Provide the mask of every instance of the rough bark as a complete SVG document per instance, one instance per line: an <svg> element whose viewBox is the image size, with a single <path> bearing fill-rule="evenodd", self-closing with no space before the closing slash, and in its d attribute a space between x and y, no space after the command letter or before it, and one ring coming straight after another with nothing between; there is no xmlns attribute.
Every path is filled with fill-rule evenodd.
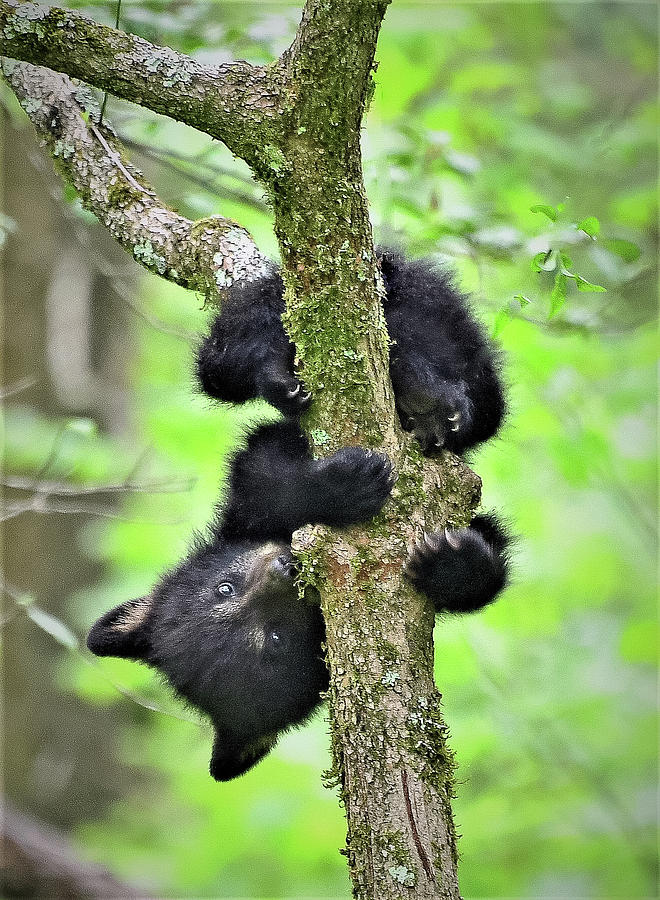
<svg viewBox="0 0 660 900"><path fill-rule="evenodd" d="M75 12L19 0L0 0L0 38L3 55L60 71L114 94L202 130L225 143L229 148L246 156L266 143L270 122L277 122L279 90L276 70L251 65L242 61L216 66L204 65L167 47L156 46L136 36L97 23Z"/></svg>
<svg viewBox="0 0 660 900"><path fill-rule="evenodd" d="M288 328L298 347L304 380L316 399L306 422L321 454L347 443L385 449L396 463L399 479L392 500L376 523L340 534L312 528L297 536L307 578L318 583L327 624L328 658L332 675L330 697L335 774L348 818L348 858L357 897L457 897L455 834L451 817L452 763L432 673L432 612L401 578L407 545L422 531L449 519L464 524L461 514L475 499L478 484L453 460L440 467L423 462L412 442L398 430L387 368L387 340L378 298L378 286L359 150L359 126L369 92L375 42L386 3L334 2L308 2L296 41L283 61L292 81L300 86L294 101L286 167L275 192L276 229L287 274ZM449 477L451 490L428 490ZM294 201L306 197L304 208Z"/></svg>
<svg viewBox="0 0 660 900"><path fill-rule="evenodd" d="M407 547L426 530L467 523L479 497L479 479L449 452L437 463L422 458L412 438L399 430L388 373L388 342L379 297L382 286L377 271L361 169L360 124L372 87L373 54L388 0L308 0L294 43L277 63L257 75L263 90L254 90L257 69L233 66L209 73L167 50L167 64L147 66L138 79L140 95L109 65L120 41L115 30L73 22L81 41L93 40L93 53L48 38L62 15L19 14L11 0L0 0L0 29L3 51L86 78L90 83L155 108L165 80L173 92L187 95L166 111L221 139L248 162L266 187L273 205L287 293L287 329L297 344L304 381L316 399L305 422L320 456L346 443L386 449L395 463L399 477L391 502L373 524L339 533L320 528L304 529L294 537L305 579L319 587L326 616L335 781L340 787L348 822L347 852L355 894L361 898L458 898L456 847L451 811L453 764L441 711L441 697L433 683L432 610L401 577ZM121 184L130 195L128 209L144 203L141 219L149 220L148 203L140 190ZM188 257L187 279L192 283L195 266L207 267L209 258ZM136 38L122 36L123 53L144 52ZM163 243L170 228L177 235L177 218L163 224ZM196 284L214 285L214 277L200 271ZM99 200L97 214L109 224L106 202ZM78 183L71 163L67 174L85 194L85 179ZM228 119L241 120L234 135L227 135ZM181 74L193 72L196 79L193 92ZM88 153L79 142L72 155ZM151 48L152 60L162 59L157 48ZM186 101L192 92L194 112Z"/></svg>
<svg viewBox="0 0 660 900"><path fill-rule="evenodd" d="M99 124L100 108L91 92L74 83L66 76L25 63L3 60L2 72L63 175L77 190L84 206L95 214L124 248L139 262L151 271L179 284L211 296L220 295L237 279L255 277L271 269L247 232L236 223L221 216L214 216L194 222L180 215L163 204L138 170L127 159L109 124Z"/></svg>

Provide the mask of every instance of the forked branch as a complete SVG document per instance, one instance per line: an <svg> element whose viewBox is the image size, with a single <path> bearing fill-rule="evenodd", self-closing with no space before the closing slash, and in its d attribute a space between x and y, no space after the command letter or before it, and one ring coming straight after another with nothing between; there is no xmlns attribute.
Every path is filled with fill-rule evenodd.
<svg viewBox="0 0 660 900"><path fill-rule="evenodd" d="M259 252L247 231L228 218L214 216L194 222L180 215L163 204L138 170L127 161L120 144L107 124L98 125L100 108L92 94L63 75L31 65L5 60L2 71L21 104L67 180L76 188L84 206L95 214L124 248L149 270L181 285L218 297L234 282L243 278L254 278L269 270L270 264Z"/></svg>
<svg viewBox="0 0 660 900"><path fill-rule="evenodd" d="M82 80L95 87L197 128L222 141L241 156L248 157L263 144L270 126L277 121L280 99L275 71L240 61L214 66L205 65L168 47L160 47L131 34L98 23L69 10L18 0L0 0L0 55L46 67Z"/></svg>

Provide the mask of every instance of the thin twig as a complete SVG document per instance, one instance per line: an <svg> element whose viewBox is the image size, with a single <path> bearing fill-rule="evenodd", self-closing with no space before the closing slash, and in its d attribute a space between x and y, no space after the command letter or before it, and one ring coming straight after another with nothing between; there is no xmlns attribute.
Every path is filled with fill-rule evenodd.
<svg viewBox="0 0 660 900"><path fill-rule="evenodd" d="M38 382L38 378L35 376L26 376L1 389L0 387L0 402L3 402L9 398L14 396L27 390Z"/></svg>
<svg viewBox="0 0 660 900"><path fill-rule="evenodd" d="M114 512L112 508L93 505L75 505L62 502L56 503L49 502L45 496L36 495L29 501L4 504L5 513L0 514L0 523L30 512L43 514L89 515L112 520L165 525L180 525L186 520L180 517L171 519L149 517L136 515L125 515Z"/></svg>
<svg viewBox="0 0 660 900"><path fill-rule="evenodd" d="M151 711L185 722L191 723L199 728L203 728L203 723L198 720L179 713L167 710L156 704L149 701L142 696L118 682L110 676L98 659L83 652L78 651L78 655L81 661L93 668L116 690L123 696L142 707Z"/></svg>
<svg viewBox="0 0 660 900"><path fill-rule="evenodd" d="M127 480L123 482L104 485L78 485L55 481L40 481L36 483L30 478L19 476L5 476L0 482L3 486L19 490L29 490L36 494L41 494L49 496L86 496L102 494L133 493L177 493L190 490L196 479L191 478L184 482L150 482L138 483Z"/></svg>
<svg viewBox="0 0 660 900"><path fill-rule="evenodd" d="M101 144L108 156L121 172L132 187L145 195L152 197L157 197L156 193L152 190L141 185L131 174L123 164L120 154L112 149L99 130L91 121L88 126L90 130Z"/></svg>
<svg viewBox="0 0 660 900"><path fill-rule="evenodd" d="M129 148L137 150L142 153L160 158L166 157L170 160L174 160L200 168L204 168L212 177L220 177L225 176L230 177L247 185L254 187L254 180L249 176L237 171L204 160L201 154L191 156L169 148L165 151L130 137L119 128L116 133L123 145Z"/></svg>
<svg viewBox="0 0 660 900"><path fill-rule="evenodd" d="M99 660L80 649L82 641L78 641L78 646L69 646L69 651L76 655L83 662L94 669L121 694L142 707L154 712L193 724L200 728L204 725L197 719L164 709L141 696L118 682L107 673ZM27 594L8 582L0 572L0 589L14 602L14 611L0 622L0 628L21 613L27 614L29 608L45 614L61 626L63 631L71 633L72 639L76 637L69 627L59 618L44 610L30 599ZM30 616L31 622L53 638L53 635L36 620Z"/></svg>
<svg viewBox="0 0 660 900"><path fill-rule="evenodd" d="M238 190L224 186L212 186L205 178L187 170L172 160L179 160L190 165L197 165L194 158L186 157L180 154L162 152L145 144L127 139L122 137L122 141L127 147L134 149L157 162L157 164L175 173L220 199L230 199L248 206L264 213L268 213L268 206L258 199ZM228 170L220 170L206 164L205 168L215 177L223 176L238 177Z"/></svg>
<svg viewBox="0 0 660 900"><path fill-rule="evenodd" d="M102 105L100 111L98 125L101 126L102 124L106 106L109 94L105 90ZM121 8L121 0L117 0L116 8L115 23L115 29L119 29Z"/></svg>

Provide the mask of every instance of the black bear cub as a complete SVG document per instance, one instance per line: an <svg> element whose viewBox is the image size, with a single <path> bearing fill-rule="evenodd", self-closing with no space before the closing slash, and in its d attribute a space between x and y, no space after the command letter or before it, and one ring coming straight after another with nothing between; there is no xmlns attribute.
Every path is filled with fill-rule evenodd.
<svg viewBox="0 0 660 900"><path fill-rule="evenodd" d="M343 527L372 517L381 509L393 485L392 469L386 455L348 447L318 462L312 458L307 441L295 421L262 426L249 437L246 448L234 456L230 470L227 501L205 539L175 570L165 575L149 596L128 602L107 613L93 626L87 641L93 653L139 659L159 669L184 698L211 718L216 732L210 771L216 780L227 780L244 773L271 749L280 731L305 719L318 704L329 680L322 650L324 623L319 607L299 599L290 542L294 530L309 522Z"/></svg>
<svg viewBox="0 0 660 900"><path fill-rule="evenodd" d="M386 293L384 312L391 341L390 374L402 428L413 431L426 454L437 452L442 446L458 454L493 436L500 425L505 407L495 354L472 315L466 298L457 291L447 274L437 270L429 260L407 261L394 251L378 250ZM284 309L283 284L278 271L232 291L199 351L198 376L203 390L210 396L230 402L242 402L261 396L286 415L299 415L311 400L294 373L295 347L285 334L281 319Z"/></svg>
<svg viewBox="0 0 660 900"><path fill-rule="evenodd" d="M147 597L129 601L104 615L91 629L87 644L94 653L138 659L160 670L180 695L210 718L216 731L210 768L213 778L226 781L247 771L271 749L282 731L305 720L318 705L329 681L323 653L324 621L318 605L299 598L290 543L293 532L307 522L340 527L370 519L380 511L393 486L392 468L385 455L353 446L316 461L295 418L257 428L231 462L227 497L204 539L177 568L166 574ZM427 450L441 444L461 450L492 434L502 416L503 402L491 354L463 305L424 264L405 264L387 256L382 263L388 286L388 324L396 341L391 369L399 412L416 420L412 424ZM239 401L260 393L286 412L299 412L308 401L293 373L293 348L284 335L279 316L280 290L275 277L233 294L200 351L198 366L203 387L212 395ZM477 516L469 528L426 534L410 554L405 574L441 613L477 610L493 600L507 580L507 538L493 517ZM440 300L430 295L443 284ZM434 306L447 307L441 317Z"/></svg>
<svg viewBox="0 0 660 900"><path fill-rule="evenodd" d="M355 447L343 449L322 460L313 460L305 437L294 420L259 427L248 439L247 447L234 457L229 476L229 494L209 534L175 570L165 575L148 597L128 601L103 616L93 627L87 639L92 653L138 659L159 669L183 698L210 717L216 732L210 769L215 780L229 780L248 770L272 748L280 732L306 719L316 708L329 681L323 655L324 621L318 605L299 599L290 542L293 531L309 522L343 527L373 517L382 507L394 485L391 465L385 455ZM418 589L430 596L438 611L468 611L489 603L506 583L506 540L494 521L478 516L469 528L427 535L411 554L406 572Z"/></svg>

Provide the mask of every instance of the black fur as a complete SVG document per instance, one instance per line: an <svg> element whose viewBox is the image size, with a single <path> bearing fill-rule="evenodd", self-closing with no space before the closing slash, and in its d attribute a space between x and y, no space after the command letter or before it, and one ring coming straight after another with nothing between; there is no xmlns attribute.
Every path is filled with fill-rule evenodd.
<svg viewBox="0 0 660 900"><path fill-rule="evenodd" d="M219 536L231 539L248 537L252 539L289 541L294 531L307 523L316 523L339 527L370 519L379 511L390 492L393 482L391 465L385 455L357 447L344 448L321 460L313 460L307 439L295 420L289 419L278 423L262 426L249 437L246 449L235 457L231 468L227 500L219 512L217 529Z"/></svg>
<svg viewBox="0 0 660 900"><path fill-rule="evenodd" d="M227 500L211 527L210 534L178 567L164 576L149 597L128 601L100 618L88 635L88 647L99 656L112 655L141 660L159 669L183 698L210 717L216 732L210 770L216 780L229 780L247 771L273 747L280 732L305 720L316 708L329 680L323 656L324 624L319 606L299 598L290 543L293 530L308 522L345 526L377 515L389 495L393 482L391 466L384 454L348 447L323 460L313 460L306 439L294 419L259 428L232 461ZM478 518L472 528L426 538L428 542L411 554L407 572L418 588L428 594L439 610L472 610L489 603L504 584L506 573L506 539L493 519Z"/></svg>
<svg viewBox="0 0 660 900"><path fill-rule="evenodd" d="M478 610L494 600L507 583L509 538L494 516L475 516L468 528L446 530L442 532L426 534L409 555L406 567L406 574L418 590L428 596L433 602L437 612L470 612Z"/></svg>
<svg viewBox="0 0 660 900"><path fill-rule="evenodd" d="M233 778L250 768L274 745L279 732L304 720L317 706L329 680L323 657L324 621L318 606L299 599L290 545L292 531L309 522L343 527L377 515L388 496L394 480L387 456L358 448L345 448L318 462L313 459L306 439L295 420L260 427L232 461L227 500L210 529L210 535L175 570L165 575L149 597L129 601L103 616L91 629L87 644L93 653L141 660L159 669L184 698L210 717L216 732L210 772L218 781Z"/></svg>
<svg viewBox="0 0 660 900"><path fill-rule="evenodd" d="M497 431L506 408L498 374L496 355L470 311L466 298L457 291L447 274L438 271L429 260L407 261L396 252L379 250L380 261L386 292L384 311L391 340L390 371L398 413L403 427L414 432L426 454L445 447L459 454L492 436ZM284 307L282 279L275 270L272 275L233 290L198 351L198 378L203 390L212 397L236 403L262 396L287 415L298 415L307 407L310 398L294 372L295 347L286 337L281 320Z"/></svg>
<svg viewBox="0 0 660 900"><path fill-rule="evenodd" d="M297 415L305 409L310 399L294 374L295 348L286 335L280 318L284 311L283 284L278 271L274 270L272 274L254 281L242 282L231 290L222 308L222 313L215 319L209 336L205 338L199 349L197 361L198 378L202 389L208 395L228 402L239 403L261 396L286 415Z"/></svg>
<svg viewBox="0 0 660 900"><path fill-rule="evenodd" d="M318 606L299 598L290 543L294 530L309 522L341 527L371 518L380 511L394 484L391 466L385 455L349 447L315 461L296 419L310 401L294 371L295 349L282 330L283 287L277 272L258 282L234 289L199 350L198 373L203 390L211 396L238 403L261 395L291 418L258 428L231 462L227 497L210 528L210 535L175 569L164 576L149 597L129 601L103 616L90 631L87 644L94 653L141 660L159 669L184 698L208 716L216 729L210 771L217 780L229 780L247 771L273 747L280 732L305 720L314 711L329 683L323 655L324 621ZM389 369L403 426L413 429L426 453L444 446L459 453L494 434L505 409L493 354L457 290L426 262L408 262L386 251L380 260L387 293L384 311L393 343ZM470 528L427 535L411 552L405 571L414 584L432 600L437 611L473 611L491 602L507 581L507 537L493 518L476 517Z"/></svg>

